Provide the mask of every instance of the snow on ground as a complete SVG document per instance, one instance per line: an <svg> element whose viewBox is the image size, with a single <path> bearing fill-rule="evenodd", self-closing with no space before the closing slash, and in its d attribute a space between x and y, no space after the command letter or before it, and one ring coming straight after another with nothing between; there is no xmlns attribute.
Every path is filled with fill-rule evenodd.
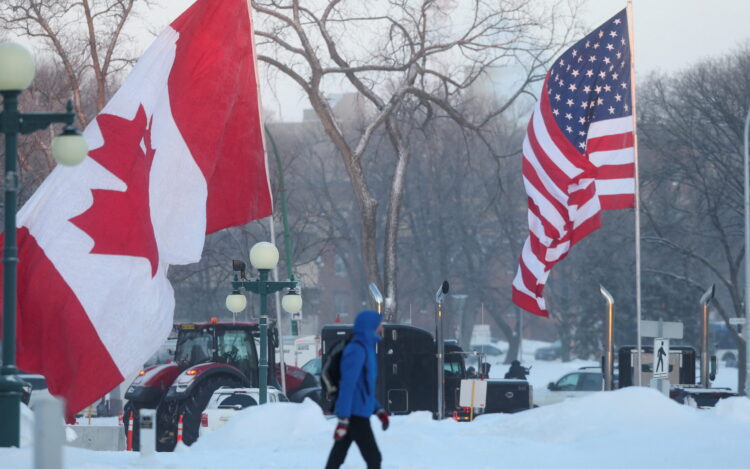
<svg viewBox="0 0 750 469"><path fill-rule="evenodd" d="M738 369L731 367L725 367L720 364L717 370L716 379L712 383L712 387L723 387L730 388L737 393L738 381ZM700 373L696 373L696 377L698 377Z"/></svg>
<svg viewBox="0 0 750 469"><path fill-rule="evenodd" d="M629 388L610 393L602 393L512 415L485 415L473 422L433 421L427 412L392 418L391 428L385 433L380 430L376 419L371 420L384 458L383 469L462 468L489 469L493 468L578 469L582 467L606 467L610 469L714 467L725 469L745 468L750 457L750 446L745 444L745 436L750 433L750 400L739 398L724 400L713 410L698 410L678 404L648 388ZM235 468L292 469L323 468L331 444L335 421L326 419L315 404L308 401L302 404L279 403L245 409L223 427L203 437L194 446L172 453L160 453L144 461L137 453L88 451L75 448L65 448L66 469L127 469L141 466L156 469L231 469ZM22 469L32 468L31 449L0 449L0 467ZM357 450L352 447L344 469L365 468Z"/></svg>

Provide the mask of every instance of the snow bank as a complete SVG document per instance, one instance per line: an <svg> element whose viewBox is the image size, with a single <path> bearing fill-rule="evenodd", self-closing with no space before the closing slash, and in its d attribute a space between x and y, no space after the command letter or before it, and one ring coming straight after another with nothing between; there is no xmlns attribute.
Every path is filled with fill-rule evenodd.
<svg viewBox="0 0 750 469"><path fill-rule="evenodd" d="M302 404L286 403L274 403L262 406L253 406L239 412L228 422L217 430L202 437L191 448L199 451L204 450L210 450L233 449L238 447L249 448L262 448L267 449L276 447L280 450L287 449L289 444L301 441L310 435L314 435L329 424L322 413L319 406L307 398Z"/></svg>
<svg viewBox="0 0 750 469"><path fill-rule="evenodd" d="M20 420L20 444L21 448L29 447L33 444L34 421L34 413L25 405L21 403L20 408L21 419Z"/></svg>
<svg viewBox="0 0 750 469"><path fill-rule="evenodd" d="M651 389L628 388L618 391L598 394L512 415L485 415L470 423L460 423L449 420L437 422L424 412L392 418L391 428L386 432L380 430L378 421L372 418L373 427L384 458L383 469L463 468L490 469L498 468L573 469L604 466L608 469L718 467L722 469L745 469L750 458L750 449L745 440L750 431L750 400L739 398L724 400L712 410L698 410L677 404ZM323 468L331 446L335 420L325 418L314 404L308 401L302 404L272 404L243 410L224 426L203 437L193 446L171 454L157 454L146 467L157 469L231 469L235 468L292 469ZM66 448L67 469L128 469L141 462L137 454L96 452ZM31 457L28 449L0 449L0 467L31 468ZM365 467L358 451L352 447L344 469L361 469Z"/></svg>

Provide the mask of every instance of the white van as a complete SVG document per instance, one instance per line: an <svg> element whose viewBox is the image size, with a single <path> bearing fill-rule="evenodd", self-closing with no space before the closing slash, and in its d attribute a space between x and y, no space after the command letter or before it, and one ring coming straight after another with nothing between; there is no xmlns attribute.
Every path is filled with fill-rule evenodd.
<svg viewBox="0 0 750 469"><path fill-rule="evenodd" d="M319 336L310 335L297 338L295 341L293 351L293 358L289 358L289 362L295 366L300 367L309 361L320 356L321 350L321 342Z"/></svg>

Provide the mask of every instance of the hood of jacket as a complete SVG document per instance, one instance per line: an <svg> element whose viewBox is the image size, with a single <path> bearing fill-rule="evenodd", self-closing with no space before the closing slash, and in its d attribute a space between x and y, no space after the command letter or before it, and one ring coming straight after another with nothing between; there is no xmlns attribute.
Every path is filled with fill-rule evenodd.
<svg viewBox="0 0 750 469"><path fill-rule="evenodd" d="M381 315L374 311L370 310L363 310L356 317L353 327L353 333L356 338L368 344L373 344L381 340L381 337L377 335L376 331L381 322Z"/></svg>

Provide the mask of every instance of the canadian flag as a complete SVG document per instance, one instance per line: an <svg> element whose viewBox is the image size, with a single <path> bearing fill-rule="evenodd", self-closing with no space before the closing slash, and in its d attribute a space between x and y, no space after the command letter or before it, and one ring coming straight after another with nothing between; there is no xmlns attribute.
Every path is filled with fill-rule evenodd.
<svg viewBox="0 0 750 469"><path fill-rule="evenodd" d="M247 0L198 0L154 41L106 107L83 132L90 148L89 157L77 167L56 167L18 214L19 253L17 355L19 368L45 375L51 392L67 399L66 415L71 416L135 373L166 338L173 324L174 292L167 278L168 265L194 263L200 259L206 234L271 215L272 205L263 146L251 23Z"/></svg>

